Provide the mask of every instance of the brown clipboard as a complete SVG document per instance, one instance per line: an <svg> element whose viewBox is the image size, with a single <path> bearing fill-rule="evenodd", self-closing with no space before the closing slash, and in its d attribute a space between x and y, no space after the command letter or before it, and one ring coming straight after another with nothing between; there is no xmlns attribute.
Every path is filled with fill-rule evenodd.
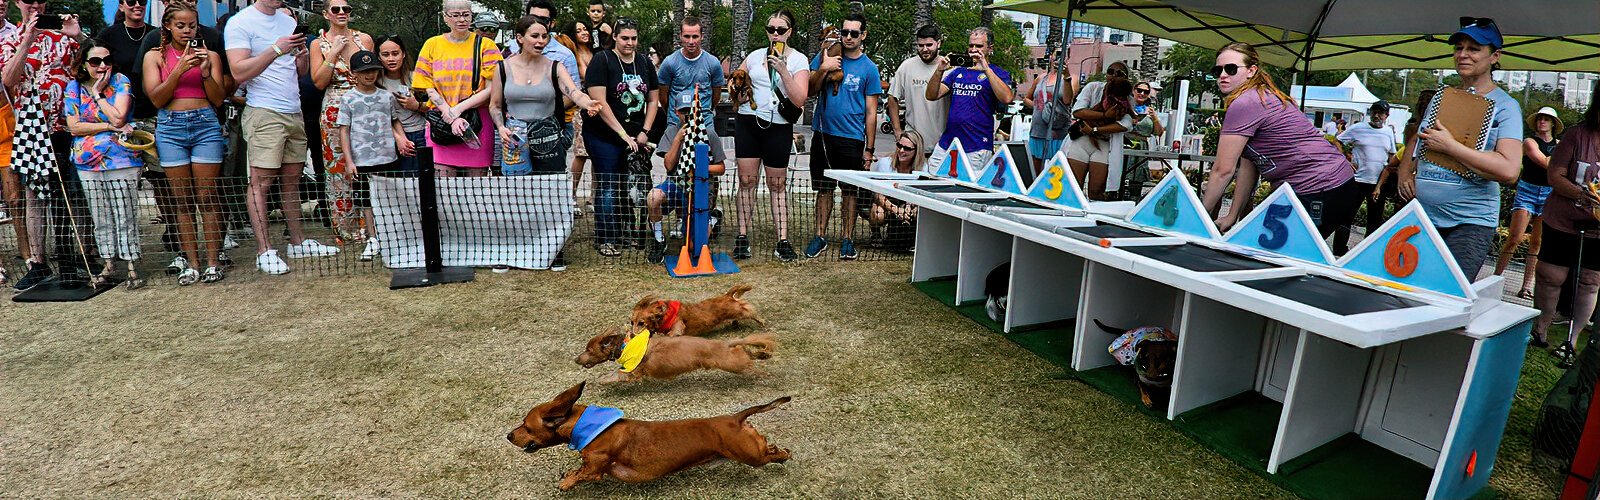
<svg viewBox="0 0 1600 500"><path fill-rule="evenodd" d="M1423 128L1431 127L1435 122L1442 123L1456 141L1475 150L1483 150L1487 142L1487 133L1492 121L1494 102L1484 97L1453 87L1445 87L1436 93L1429 106L1427 113L1432 119L1422 124ZM1426 146L1419 141L1418 152L1422 157L1432 163L1468 178L1479 178L1458 160L1442 152L1427 150Z"/></svg>

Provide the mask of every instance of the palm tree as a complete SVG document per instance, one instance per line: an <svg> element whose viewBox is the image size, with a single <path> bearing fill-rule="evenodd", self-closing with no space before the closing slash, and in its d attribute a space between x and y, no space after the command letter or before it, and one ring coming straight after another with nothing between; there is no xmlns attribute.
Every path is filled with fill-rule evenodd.
<svg viewBox="0 0 1600 500"><path fill-rule="evenodd" d="M672 0L672 9L671 16L674 47L681 38L681 32L682 26L681 21L685 18L687 11L685 0ZM666 54L661 54L662 59L666 57Z"/></svg>
<svg viewBox="0 0 1600 500"><path fill-rule="evenodd" d="M729 56L730 68L737 69L742 63L746 52L753 12L752 0L732 0L732 16L734 25L732 36L733 49Z"/></svg>
<svg viewBox="0 0 1600 500"><path fill-rule="evenodd" d="M696 0L695 4L702 24L702 49L708 53L713 51L712 40L712 34L715 33L714 21L715 17L715 7L718 0Z"/></svg>
<svg viewBox="0 0 1600 500"><path fill-rule="evenodd" d="M930 24L934 23L932 8L932 0L916 0L914 12L914 24L913 29L917 29Z"/></svg>
<svg viewBox="0 0 1600 500"><path fill-rule="evenodd" d="M1046 40L1046 52L1047 56L1057 50L1062 48L1062 41L1063 33L1061 20L1053 17L1045 17L1049 23ZM1051 60L1049 64L1057 64L1057 61Z"/></svg>
<svg viewBox="0 0 1600 500"><path fill-rule="evenodd" d="M1143 81L1153 81L1158 75L1159 64L1158 55L1158 48L1159 38L1149 35L1143 35L1142 40L1140 56L1140 64Z"/></svg>

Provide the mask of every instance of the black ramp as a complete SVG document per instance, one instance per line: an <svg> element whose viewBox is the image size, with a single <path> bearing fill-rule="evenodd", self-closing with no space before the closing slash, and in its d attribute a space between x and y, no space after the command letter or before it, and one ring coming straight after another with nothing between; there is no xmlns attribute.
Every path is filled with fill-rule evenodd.
<svg viewBox="0 0 1600 500"><path fill-rule="evenodd" d="M912 185L900 186L905 189L917 190L932 193L972 194L981 194L986 193L991 195L994 191L984 190L967 186L952 184L947 185Z"/></svg>
<svg viewBox="0 0 1600 500"><path fill-rule="evenodd" d="M1145 238L1158 237L1155 234L1111 224L1098 224L1094 226L1069 228L1068 230L1079 233L1099 238Z"/></svg>
<svg viewBox="0 0 1600 500"><path fill-rule="evenodd" d="M964 200L973 203L987 205L997 207L1022 208L1049 210L1058 210L1055 208L1023 200L1011 198L999 198L995 199L984 199Z"/></svg>
<svg viewBox="0 0 1600 500"><path fill-rule="evenodd" d="M1137 246L1117 247L1123 250L1184 268L1196 272L1214 272L1267 269L1282 267L1234 253L1225 252L1193 244L1169 246Z"/></svg>
<svg viewBox="0 0 1600 500"><path fill-rule="evenodd" d="M1299 276L1295 277L1243 281L1239 284L1340 315L1351 315L1424 306L1425 303L1393 295L1380 291L1320 276Z"/></svg>

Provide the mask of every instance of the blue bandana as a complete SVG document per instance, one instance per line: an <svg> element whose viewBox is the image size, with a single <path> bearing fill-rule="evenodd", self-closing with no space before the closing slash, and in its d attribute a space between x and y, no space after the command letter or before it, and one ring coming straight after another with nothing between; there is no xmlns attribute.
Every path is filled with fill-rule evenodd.
<svg viewBox="0 0 1600 500"><path fill-rule="evenodd" d="M568 445L569 449L580 451L612 425L623 418L623 412L616 408L589 406L580 416L573 429Z"/></svg>

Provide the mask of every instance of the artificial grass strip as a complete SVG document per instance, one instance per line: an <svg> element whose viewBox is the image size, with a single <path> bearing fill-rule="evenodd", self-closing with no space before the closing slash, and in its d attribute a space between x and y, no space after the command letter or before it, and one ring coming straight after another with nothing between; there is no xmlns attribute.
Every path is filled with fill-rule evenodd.
<svg viewBox="0 0 1600 500"><path fill-rule="evenodd" d="M1157 409L1146 408L1141 401L1138 387L1137 376L1130 367L1114 365L1077 372L1079 380L1116 399L1132 406L1137 410L1161 420L1165 420L1164 401L1156 400ZM1152 394L1152 398L1159 398L1163 396L1156 394Z"/></svg>
<svg viewBox="0 0 1600 500"><path fill-rule="evenodd" d="M1267 477L1304 497L1316 499L1351 498L1420 498L1426 495L1432 476L1432 470L1418 463L1363 439L1352 432L1279 466L1279 478Z"/></svg>
<svg viewBox="0 0 1600 500"><path fill-rule="evenodd" d="M1247 392L1191 411L1178 416L1172 423L1176 428L1220 454L1275 480L1275 475L1265 474L1266 462L1270 455L1282 408L1281 404L1255 392Z"/></svg>
<svg viewBox="0 0 1600 500"><path fill-rule="evenodd" d="M1009 334L1003 334L1006 338L1047 361L1065 370L1070 374L1074 373L1071 367L1075 322L1072 318L1060 321L1016 328Z"/></svg>
<svg viewBox="0 0 1600 500"><path fill-rule="evenodd" d="M944 277L936 278L925 281L911 283L914 288L935 299L946 306L955 307L956 283L955 276Z"/></svg>

